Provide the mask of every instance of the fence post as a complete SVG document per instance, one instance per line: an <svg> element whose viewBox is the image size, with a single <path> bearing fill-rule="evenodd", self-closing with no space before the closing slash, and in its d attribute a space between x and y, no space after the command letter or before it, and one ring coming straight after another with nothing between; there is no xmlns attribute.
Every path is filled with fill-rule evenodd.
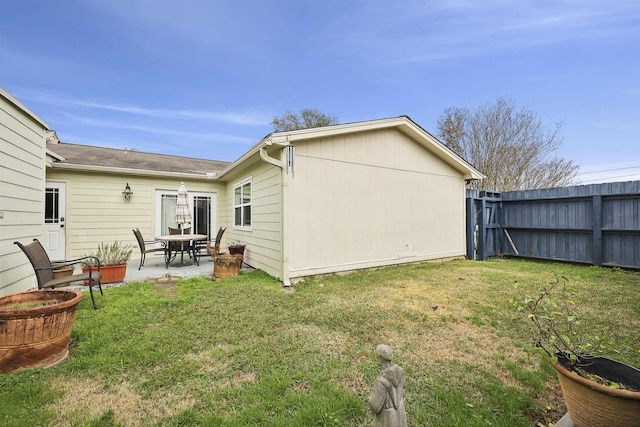
<svg viewBox="0 0 640 427"><path fill-rule="evenodd" d="M593 233L593 264L597 266L602 266L603 262L602 233L602 195L594 195L592 199Z"/></svg>
<svg viewBox="0 0 640 427"><path fill-rule="evenodd" d="M476 260L475 253L475 198L468 195L466 199L467 223L467 259L472 260Z"/></svg>
<svg viewBox="0 0 640 427"><path fill-rule="evenodd" d="M485 217L486 213L486 196L481 192L481 204L480 211L478 217L478 222L479 227L478 234L478 259L485 261L486 257L486 221Z"/></svg>

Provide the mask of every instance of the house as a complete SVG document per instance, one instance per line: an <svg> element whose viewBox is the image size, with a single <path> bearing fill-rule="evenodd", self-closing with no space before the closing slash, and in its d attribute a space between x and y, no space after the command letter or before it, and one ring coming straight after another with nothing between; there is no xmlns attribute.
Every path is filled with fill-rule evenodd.
<svg viewBox="0 0 640 427"><path fill-rule="evenodd" d="M481 179L481 174L406 116L270 134L232 163L186 158L63 143L52 137L46 145L54 160L46 171L47 203L57 203L57 218L47 218L42 235L51 259L76 258L96 248L99 242L119 240L135 244L131 229L137 227L148 237L166 233L166 228L173 225L177 190L182 181L188 188L194 213L194 231L214 236L219 226L227 228L222 245L237 241L246 244L245 262L278 278L286 285L305 276L420 261L464 256L466 248L465 223L465 189L467 181ZM122 195L127 185L133 193L128 200Z"/></svg>
<svg viewBox="0 0 640 427"><path fill-rule="evenodd" d="M45 167L47 159L45 140L49 130L48 125L2 88L0 88L0 295L16 292L36 286L32 268L28 260L13 243L15 240L29 241L35 238L42 238L44 217L44 207Z"/></svg>

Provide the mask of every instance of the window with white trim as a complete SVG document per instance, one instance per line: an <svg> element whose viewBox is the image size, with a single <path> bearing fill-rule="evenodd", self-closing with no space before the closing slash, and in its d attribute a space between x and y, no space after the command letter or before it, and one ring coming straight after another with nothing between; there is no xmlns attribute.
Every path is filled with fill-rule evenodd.
<svg viewBox="0 0 640 427"><path fill-rule="evenodd" d="M251 178L248 179L234 186L234 228L251 228L251 214L252 192L252 183Z"/></svg>

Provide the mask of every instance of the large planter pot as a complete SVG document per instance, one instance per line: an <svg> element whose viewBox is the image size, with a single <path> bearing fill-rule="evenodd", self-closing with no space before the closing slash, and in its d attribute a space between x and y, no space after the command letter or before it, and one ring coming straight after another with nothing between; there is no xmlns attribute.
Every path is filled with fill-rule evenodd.
<svg viewBox="0 0 640 427"><path fill-rule="evenodd" d="M228 245L229 254L232 255L244 255L244 252L246 245L230 245L229 247Z"/></svg>
<svg viewBox="0 0 640 427"><path fill-rule="evenodd" d="M38 367L47 368L55 365L65 360L68 355L68 347L72 329L75 319L77 306L82 298L82 292L68 290L38 290L9 295L0 297L0 373L9 374Z"/></svg>
<svg viewBox="0 0 640 427"><path fill-rule="evenodd" d="M101 284L118 283L123 283L126 273L127 264L123 264L121 265L103 265L100 267L100 271L102 274ZM83 273L88 273L89 269L87 268L82 268ZM97 267L93 267L92 271L97 271ZM88 281L85 281L85 285L88 285Z"/></svg>
<svg viewBox="0 0 640 427"><path fill-rule="evenodd" d="M243 260L243 255L214 255L214 270L213 274L214 280L223 279L238 276L240 272L241 267Z"/></svg>
<svg viewBox="0 0 640 427"><path fill-rule="evenodd" d="M612 388L595 382L583 377L567 369L560 361L553 365L557 372L560 384L569 415L576 426L581 427L602 427L613 426L640 427L640 392ZM583 369L588 372L603 377L620 384L624 384L640 391L640 370L613 360L605 358L594 358L592 364Z"/></svg>

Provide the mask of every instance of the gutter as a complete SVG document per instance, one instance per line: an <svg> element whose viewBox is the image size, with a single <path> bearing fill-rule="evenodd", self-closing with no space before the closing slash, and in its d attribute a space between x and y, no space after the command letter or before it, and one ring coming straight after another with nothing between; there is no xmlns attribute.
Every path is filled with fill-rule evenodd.
<svg viewBox="0 0 640 427"><path fill-rule="evenodd" d="M217 180L217 175L209 172L203 173L191 173L135 169L114 167L81 165L65 163L52 163L51 167L53 169L90 172L103 172L126 175L164 177L173 177L198 180Z"/></svg>

